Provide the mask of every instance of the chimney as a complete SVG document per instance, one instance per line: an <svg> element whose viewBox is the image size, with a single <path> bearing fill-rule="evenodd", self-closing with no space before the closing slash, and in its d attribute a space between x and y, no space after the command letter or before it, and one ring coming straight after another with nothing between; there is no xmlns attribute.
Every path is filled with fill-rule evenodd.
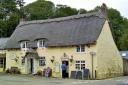
<svg viewBox="0 0 128 85"><path fill-rule="evenodd" d="M105 19L108 19L108 11L107 7L105 3L103 3L101 7L101 11Z"/></svg>

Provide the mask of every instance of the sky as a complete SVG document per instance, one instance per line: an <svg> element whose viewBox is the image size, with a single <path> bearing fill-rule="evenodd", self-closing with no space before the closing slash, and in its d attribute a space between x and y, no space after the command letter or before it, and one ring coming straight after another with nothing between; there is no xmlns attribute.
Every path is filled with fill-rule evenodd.
<svg viewBox="0 0 128 85"><path fill-rule="evenodd" d="M61 4L70 6L70 7L78 9L83 8L87 10L89 10L93 9L97 6L101 6L103 2L104 3L110 8L113 8L118 10L119 12L120 10L121 15L128 18L128 0L49 0L47 1L51 1L56 5L57 4ZM37 0L24 0L26 3L27 4L31 3Z"/></svg>

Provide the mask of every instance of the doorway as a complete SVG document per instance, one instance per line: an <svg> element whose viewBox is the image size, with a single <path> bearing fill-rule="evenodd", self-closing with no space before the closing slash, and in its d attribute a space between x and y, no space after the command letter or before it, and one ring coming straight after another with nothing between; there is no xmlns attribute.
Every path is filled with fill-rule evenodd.
<svg viewBox="0 0 128 85"><path fill-rule="evenodd" d="M66 68L67 66L66 71L65 78L69 78L69 61L62 61L62 65L64 63L66 63ZM63 70L62 73L63 75Z"/></svg>
<svg viewBox="0 0 128 85"><path fill-rule="evenodd" d="M32 75L33 71L33 58L30 58L30 72Z"/></svg>
<svg viewBox="0 0 128 85"><path fill-rule="evenodd" d="M34 72L34 59L32 58L28 58L27 63L28 61L27 69L28 67L28 73L31 74Z"/></svg>
<svg viewBox="0 0 128 85"><path fill-rule="evenodd" d="M3 58L4 63L2 64L4 64L3 67L3 71L5 71L6 67L6 58Z"/></svg>

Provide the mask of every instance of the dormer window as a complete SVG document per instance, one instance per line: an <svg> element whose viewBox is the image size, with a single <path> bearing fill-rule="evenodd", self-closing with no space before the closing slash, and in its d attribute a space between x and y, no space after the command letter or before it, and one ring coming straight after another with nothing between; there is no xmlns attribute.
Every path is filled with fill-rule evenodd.
<svg viewBox="0 0 128 85"><path fill-rule="evenodd" d="M38 48L42 48L45 47L45 40L38 40L37 45Z"/></svg>
<svg viewBox="0 0 128 85"><path fill-rule="evenodd" d="M21 44L21 48L27 48L27 46L28 42L26 41L22 41Z"/></svg>

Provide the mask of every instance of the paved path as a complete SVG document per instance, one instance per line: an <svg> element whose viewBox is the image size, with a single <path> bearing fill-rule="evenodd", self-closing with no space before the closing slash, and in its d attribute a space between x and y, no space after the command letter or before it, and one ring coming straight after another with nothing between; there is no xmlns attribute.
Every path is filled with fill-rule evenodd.
<svg viewBox="0 0 128 85"><path fill-rule="evenodd" d="M0 85L128 85L128 76L124 77L115 78L103 80L82 80L66 79L61 79L49 78L37 77L33 76L19 75L0 75Z"/></svg>

